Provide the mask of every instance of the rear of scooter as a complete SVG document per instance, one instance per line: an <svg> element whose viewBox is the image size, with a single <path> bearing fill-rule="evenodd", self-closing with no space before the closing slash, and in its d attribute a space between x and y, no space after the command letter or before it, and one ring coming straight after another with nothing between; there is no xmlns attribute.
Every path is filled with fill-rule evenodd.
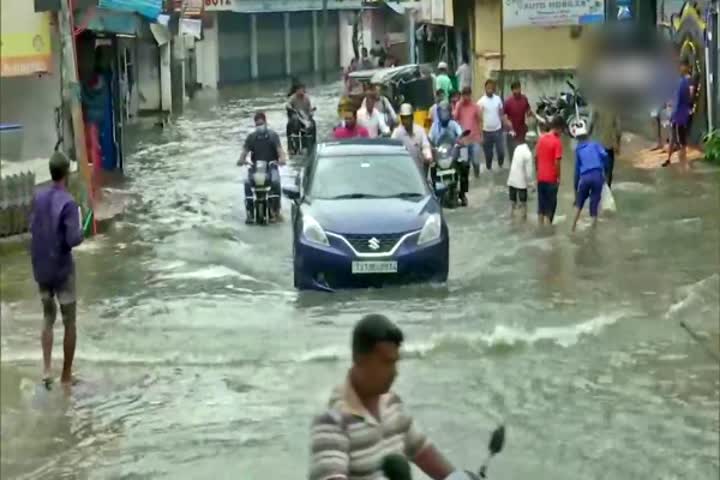
<svg viewBox="0 0 720 480"><path fill-rule="evenodd" d="M436 188L436 192L440 198L442 206L446 208L456 208L458 203L459 195L459 173L455 167L454 154L454 147L451 145L441 145L437 150L436 173L436 182L444 186L440 189Z"/></svg>
<svg viewBox="0 0 720 480"><path fill-rule="evenodd" d="M254 224L258 225L267 225L270 219L271 181L268 161L256 161L255 169L252 175L252 182L251 186L253 195Z"/></svg>

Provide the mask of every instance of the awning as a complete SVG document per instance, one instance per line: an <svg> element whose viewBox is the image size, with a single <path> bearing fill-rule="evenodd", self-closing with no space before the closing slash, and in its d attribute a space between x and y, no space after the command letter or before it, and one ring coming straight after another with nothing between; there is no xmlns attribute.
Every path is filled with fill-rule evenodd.
<svg viewBox="0 0 720 480"><path fill-rule="evenodd" d="M123 12L136 13L144 17L154 21L162 11L162 0L98 0L98 6L105 9Z"/></svg>
<svg viewBox="0 0 720 480"><path fill-rule="evenodd" d="M87 30L103 33L117 34L140 37L144 37L147 31L143 21L138 15L132 13L111 11L98 8L76 12L76 25L87 25Z"/></svg>

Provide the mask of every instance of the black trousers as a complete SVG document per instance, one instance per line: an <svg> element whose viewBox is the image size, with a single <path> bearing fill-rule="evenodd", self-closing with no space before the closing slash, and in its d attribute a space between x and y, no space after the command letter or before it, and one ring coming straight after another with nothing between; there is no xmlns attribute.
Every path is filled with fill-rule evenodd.
<svg viewBox="0 0 720 480"><path fill-rule="evenodd" d="M608 162L605 171L605 175L606 181L609 187L613 186L612 185L613 175L615 160L615 150L611 148L610 150L606 148L606 152L608 156Z"/></svg>

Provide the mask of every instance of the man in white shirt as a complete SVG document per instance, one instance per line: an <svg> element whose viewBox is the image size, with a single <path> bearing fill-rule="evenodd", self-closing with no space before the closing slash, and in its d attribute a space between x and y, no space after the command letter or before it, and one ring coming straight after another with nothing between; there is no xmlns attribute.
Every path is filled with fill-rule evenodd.
<svg viewBox="0 0 720 480"><path fill-rule="evenodd" d="M401 105L399 114L400 118L400 124L394 131L391 138L403 141L411 155L413 156L426 174L432 161L432 151L429 139L425 131L421 126L414 124L413 113L413 107L406 103Z"/></svg>
<svg viewBox="0 0 720 480"><path fill-rule="evenodd" d="M505 154L505 144L503 126L503 102L499 95L495 95L495 81L490 79L485 82L485 94L477 103L480 108L482 117L483 139L483 149L486 161L486 167L489 172L492 168L493 150L497 152L499 168L503 166Z"/></svg>
<svg viewBox="0 0 720 480"><path fill-rule="evenodd" d="M380 134L389 135L391 132L385 120L385 115L375 108L376 100L373 96L366 96L363 106L357 111L357 121L359 125L367 129L369 134L369 138L377 138Z"/></svg>
<svg viewBox="0 0 720 480"><path fill-rule="evenodd" d="M510 170L507 182L511 204L511 217L514 216L516 210L521 209L523 221L527 219L527 209L528 189L533 186L535 182L533 154L530 147L527 142L531 139L527 139L517 145L512 155Z"/></svg>
<svg viewBox="0 0 720 480"><path fill-rule="evenodd" d="M390 128L398 124L397 115L392 105L387 97L381 94L381 87L378 85L371 85L366 92L366 97L361 104L361 108L367 108L367 97L373 97L375 101L374 108L383 114L385 122Z"/></svg>

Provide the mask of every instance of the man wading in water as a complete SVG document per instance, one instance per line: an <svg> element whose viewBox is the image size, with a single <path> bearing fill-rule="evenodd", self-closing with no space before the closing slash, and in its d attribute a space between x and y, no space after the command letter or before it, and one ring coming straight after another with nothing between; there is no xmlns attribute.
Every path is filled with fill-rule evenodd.
<svg viewBox="0 0 720 480"><path fill-rule="evenodd" d="M68 385L72 382L72 366L76 344L76 314L75 269L71 250L83 241L78 207L70 193L66 190L70 167L69 161L65 155L56 151L50 159L49 168L53 184L34 195L31 220L31 254L34 277L38 285L43 307L44 320L41 338L44 366L43 381L48 389L52 383L51 362L53 342L53 328L57 313L56 299L59 304L65 331L63 344L64 348L64 360L61 378L62 383Z"/></svg>
<svg viewBox="0 0 720 480"><path fill-rule="evenodd" d="M398 395L390 391L397 374L397 362L399 358L399 350L404 338L400 329L383 315L366 315L354 328L352 340L353 363L345 383L333 390L327 412L316 418L312 426L311 445L310 480L379 480L383 477L381 467L384 457L391 454L401 454L414 463L427 475L434 480L443 480L455 470L419 429L405 409Z"/></svg>

